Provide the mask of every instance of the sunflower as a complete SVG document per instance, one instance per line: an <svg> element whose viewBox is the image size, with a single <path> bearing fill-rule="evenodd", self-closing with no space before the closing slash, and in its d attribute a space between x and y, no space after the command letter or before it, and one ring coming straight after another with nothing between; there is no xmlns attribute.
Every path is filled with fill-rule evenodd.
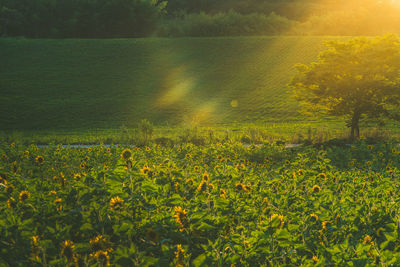
<svg viewBox="0 0 400 267"><path fill-rule="evenodd" d="M40 239L38 235L34 236L32 236L31 239L32 246L37 247L39 246L39 241Z"/></svg>
<svg viewBox="0 0 400 267"><path fill-rule="evenodd" d="M218 161L223 161L224 159L222 155L218 155L217 158Z"/></svg>
<svg viewBox="0 0 400 267"><path fill-rule="evenodd" d="M188 153L184 156L189 159L193 157L192 156L190 153Z"/></svg>
<svg viewBox="0 0 400 267"><path fill-rule="evenodd" d="M60 205L55 209L59 212L63 211L63 205Z"/></svg>
<svg viewBox="0 0 400 267"><path fill-rule="evenodd" d="M49 192L49 195L55 195L58 193L56 191L52 190Z"/></svg>
<svg viewBox="0 0 400 267"><path fill-rule="evenodd" d="M318 219L319 219L317 215L313 213L313 214L310 215L310 220L313 221L318 221Z"/></svg>
<svg viewBox="0 0 400 267"><path fill-rule="evenodd" d="M28 191L24 190L25 191L21 191L19 195L19 199L22 203L23 202L30 197L30 193Z"/></svg>
<svg viewBox="0 0 400 267"><path fill-rule="evenodd" d="M87 167L87 166L86 162L82 162L80 165L81 170L82 169L86 169Z"/></svg>
<svg viewBox="0 0 400 267"><path fill-rule="evenodd" d="M7 180L3 177L0 175L0 183L3 183L1 184L6 185L7 184Z"/></svg>
<svg viewBox="0 0 400 267"><path fill-rule="evenodd" d="M151 169L150 169L148 165L144 165L142 169L140 169L140 171L141 173L147 175L145 174L149 174Z"/></svg>
<svg viewBox="0 0 400 267"><path fill-rule="evenodd" d="M39 157L38 155L35 159L35 162L40 165L44 163L44 157L39 155Z"/></svg>
<svg viewBox="0 0 400 267"><path fill-rule="evenodd" d="M202 176L202 180L207 181L211 178L210 177L208 173L206 172L204 172Z"/></svg>
<svg viewBox="0 0 400 267"><path fill-rule="evenodd" d="M177 247L177 251L176 249L175 255L176 267L183 267L184 265L185 257L185 253L184 249L183 249L181 244L178 244Z"/></svg>
<svg viewBox="0 0 400 267"><path fill-rule="evenodd" d="M2 158L4 161L8 161L9 158L8 157L6 154L2 154Z"/></svg>
<svg viewBox="0 0 400 267"><path fill-rule="evenodd" d="M126 161L127 160L132 156L132 153L130 149L127 148L125 149L121 152L121 159Z"/></svg>
<svg viewBox="0 0 400 267"><path fill-rule="evenodd" d="M195 191L199 192L202 192L206 190L207 186L207 185L206 181L202 180L198 187L197 186L197 190Z"/></svg>
<svg viewBox="0 0 400 267"><path fill-rule="evenodd" d="M53 203L56 205L60 204L62 201L62 199L60 198L56 198L58 199L55 199Z"/></svg>
<svg viewBox="0 0 400 267"><path fill-rule="evenodd" d="M224 199L226 199L226 191L224 189L220 189L220 197Z"/></svg>
<svg viewBox="0 0 400 267"><path fill-rule="evenodd" d="M191 187L194 183L194 182L192 178L190 178L186 180L186 184L190 185Z"/></svg>
<svg viewBox="0 0 400 267"><path fill-rule="evenodd" d="M299 176L303 176L304 174L304 170L303 169L299 169L297 172L297 173Z"/></svg>
<svg viewBox="0 0 400 267"><path fill-rule="evenodd" d="M237 191L241 191L244 190L244 185L241 183L239 182L235 184L235 187Z"/></svg>
<svg viewBox="0 0 400 267"><path fill-rule="evenodd" d="M39 236L36 235L31 237L31 249L32 257L37 261L39 261L39 252L40 254L39 241L40 240Z"/></svg>
<svg viewBox="0 0 400 267"><path fill-rule="evenodd" d="M374 148L374 145L368 145L368 149L371 150Z"/></svg>
<svg viewBox="0 0 400 267"><path fill-rule="evenodd" d="M27 150L23 152L22 157L24 157L28 158L29 156L29 151Z"/></svg>
<svg viewBox="0 0 400 267"><path fill-rule="evenodd" d="M110 205L111 209L116 210L117 210L123 207L124 203L124 200L122 199L118 196L111 198L110 203Z"/></svg>
<svg viewBox="0 0 400 267"><path fill-rule="evenodd" d="M73 178L74 176L74 179L79 180L81 179L82 175L78 173L74 174Z"/></svg>
<svg viewBox="0 0 400 267"><path fill-rule="evenodd" d="M15 207L16 206L16 202L14 198L12 197L10 197L7 201L7 205L9 209L11 209Z"/></svg>
<svg viewBox="0 0 400 267"><path fill-rule="evenodd" d="M314 185L312 189L313 192L315 193L319 193L321 190L320 186L316 185Z"/></svg>
<svg viewBox="0 0 400 267"><path fill-rule="evenodd" d="M383 230L384 232L385 230L385 229L381 227L377 229L376 232L377 236L380 237Z"/></svg>
<svg viewBox="0 0 400 267"><path fill-rule="evenodd" d="M73 259L74 257L74 250L75 246L73 242L69 240L65 240L67 241L63 241L61 245L62 247L61 251L61 255L65 256L69 261Z"/></svg>
<svg viewBox="0 0 400 267"><path fill-rule="evenodd" d="M150 147L146 147L145 150L145 151L149 152L151 150Z"/></svg>
<svg viewBox="0 0 400 267"><path fill-rule="evenodd" d="M312 259L314 263L317 263L319 259L318 258L317 256L313 256Z"/></svg>
<svg viewBox="0 0 400 267"><path fill-rule="evenodd" d="M179 229L181 232L185 230L185 229L188 225L189 222L188 219L186 210L182 209L183 208L179 206L175 206L174 209L175 213L173 217L175 217L175 219L179 226Z"/></svg>
<svg viewBox="0 0 400 267"><path fill-rule="evenodd" d="M209 186L208 187L210 191L214 189L214 185L211 183L207 185Z"/></svg>
<svg viewBox="0 0 400 267"><path fill-rule="evenodd" d="M372 237L368 235L366 235L363 240L363 244L373 244Z"/></svg>
<svg viewBox="0 0 400 267"><path fill-rule="evenodd" d="M104 236L100 235L98 235L90 240L89 242L92 247L93 250L95 251L99 250L106 249L108 245L108 241L107 240Z"/></svg>
<svg viewBox="0 0 400 267"><path fill-rule="evenodd" d="M246 165L243 163L241 163L238 167L239 170L245 170L246 169Z"/></svg>
<svg viewBox="0 0 400 267"><path fill-rule="evenodd" d="M66 181L65 174L64 176L63 172L60 172L59 177L60 175L60 179L63 183L63 181Z"/></svg>
<svg viewBox="0 0 400 267"><path fill-rule="evenodd" d="M327 175L324 173L320 173L319 175L318 173L318 178L326 180L327 179Z"/></svg>
<svg viewBox="0 0 400 267"><path fill-rule="evenodd" d="M323 221L322 224L322 228L323 230L327 230L327 228L330 224L330 222L328 221Z"/></svg>
<svg viewBox="0 0 400 267"><path fill-rule="evenodd" d="M194 166L193 170L196 172L198 172L200 168L198 167L200 166Z"/></svg>
<svg viewBox="0 0 400 267"><path fill-rule="evenodd" d="M179 181L178 183L177 181L174 185L176 191L179 191L180 185Z"/></svg>
<svg viewBox="0 0 400 267"><path fill-rule="evenodd" d="M159 238L158 232L151 228L147 228L145 233L146 237L149 241L156 242L160 239Z"/></svg>
<svg viewBox="0 0 400 267"><path fill-rule="evenodd" d="M90 257L95 259L98 260L101 266L110 266L109 255L108 256L108 251L99 250L94 253L92 253L91 252Z"/></svg>
<svg viewBox="0 0 400 267"><path fill-rule="evenodd" d="M244 191L248 192L251 191L251 186L247 185L244 185Z"/></svg>

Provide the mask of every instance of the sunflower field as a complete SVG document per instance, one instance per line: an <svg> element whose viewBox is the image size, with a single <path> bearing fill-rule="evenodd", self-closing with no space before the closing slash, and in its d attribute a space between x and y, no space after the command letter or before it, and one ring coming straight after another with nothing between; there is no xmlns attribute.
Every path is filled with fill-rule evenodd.
<svg viewBox="0 0 400 267"><path fill-rule="evenodd" d="M53 145L43 147L3 142L0 147L0 266L283 266L400 266L400 194L400 149L394 144L368 145L364 140L352 145L338 146L308 146L293 148L270 144L247 147L238 142L210 144L202 146L187 144L171 147L152 145L141 147L129 147L100 145L87 148L76 148Z"/></svg>

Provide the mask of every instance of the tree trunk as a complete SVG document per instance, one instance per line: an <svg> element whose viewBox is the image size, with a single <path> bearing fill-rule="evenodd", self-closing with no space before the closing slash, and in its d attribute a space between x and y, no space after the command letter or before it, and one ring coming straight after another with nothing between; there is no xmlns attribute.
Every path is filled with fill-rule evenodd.
<svg viewBox="0 0 400 267"><path fill-rule="evenodd" d="M353 116L351 122L351 137L350 135L351 141L353 141L359 139L360 135L359 126L359 122L361 115L359 111L358 113L357 109L353 114Z"/></svg>

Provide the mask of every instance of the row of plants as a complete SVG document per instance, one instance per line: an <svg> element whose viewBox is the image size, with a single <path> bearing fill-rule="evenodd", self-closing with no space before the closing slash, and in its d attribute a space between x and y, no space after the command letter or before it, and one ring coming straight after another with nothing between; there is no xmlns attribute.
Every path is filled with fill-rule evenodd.
<svg viewBox="0 0 400 267"><path fill-rule="evenodd" d="M244 146L240 143L219 143L202 146L188 144L164 147L156 144L142 147L96 146L90 148L42 147L3 142L0 147L0 265L11 266L203 266L229 266L330 265L371 266L377 264L392 266L400 264L399 221L399 169L400 151L395 144L369 145L361 141L350 146L338 147L304 147L289 149L278 145Z"/></svg>

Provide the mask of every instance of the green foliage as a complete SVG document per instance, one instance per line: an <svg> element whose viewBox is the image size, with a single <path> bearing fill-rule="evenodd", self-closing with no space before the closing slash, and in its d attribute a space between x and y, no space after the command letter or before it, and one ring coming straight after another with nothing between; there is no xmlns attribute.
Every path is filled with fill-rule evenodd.
<svg viewBox="0 0 400 267"><path fill-rule="evenodd" d="M74 1L52 0L21 1L7 0L2 0L0 3L0 22L2 25L0 35L11 36L21 36L39 38L49 38L84 37L89 38L132 37L143 37L152 35L156 28L159 19L165 10L166 2L153 0L100 0L86 1L82 0Z"/></svg>
<svg viewBox="0 0 400 267"><path fill-rule="evenodd" d="M205 13L193 14L189 14L174 19L170 19L160 26L159 35L162 36L174 37L189 36L197 37L212 36L228 36L267 35L278 35L287 32L296 25L296 23L284 17L272 13L269 15L255 13L243 15L232 10L226 13L219 13L214 15L210 15Z"/></svg>
<svg viewBox="0 0 400 267"><path fill-rule="evenodd" d="M147 119L143 119L138 125L138 132L142 142L144 143L142 144L147 144L151 139L153 134L154 128L154 127Z"/></svg>
<svg viewBox="0 0 400 267"><path fill-rule="evenodd" d="M294 97L301 102L304 111L316 113L324 113L335 116L344 117L348 120L348 124L352 129L352 137L354 137L354 128L359 138L358 123L363 117L376 118L383 116L394 118L398 117L397 108L400 103L400 38L394 35L387 35L371 39L365 38L356 38L345 42L335 41L327 43L328 49L320 53L319 60L308 65L300 64L296 66L298 73L293 78L290 84L293 89Z"/></svg>
<svg viewBox="0 0 400 267"><path fill-rule="evenodd" d="M175 266L179 264L194 266L229 265L251 266L314 265L399 265L399 202L400 153L396 144L383 144L369 145L362 141L349 146L340 147L334 146L317 148L309 147L287 149L281 146L246 147L239 143L211 144L203 147L185 143L175 147L150 146L142 149L131 147L129 151L118 146L96 146L88 148L68 148L60 146L39 147L5 142L0 143L0 260L1 265L66 265L74 262L80 265L147 266Z"/></svg>

